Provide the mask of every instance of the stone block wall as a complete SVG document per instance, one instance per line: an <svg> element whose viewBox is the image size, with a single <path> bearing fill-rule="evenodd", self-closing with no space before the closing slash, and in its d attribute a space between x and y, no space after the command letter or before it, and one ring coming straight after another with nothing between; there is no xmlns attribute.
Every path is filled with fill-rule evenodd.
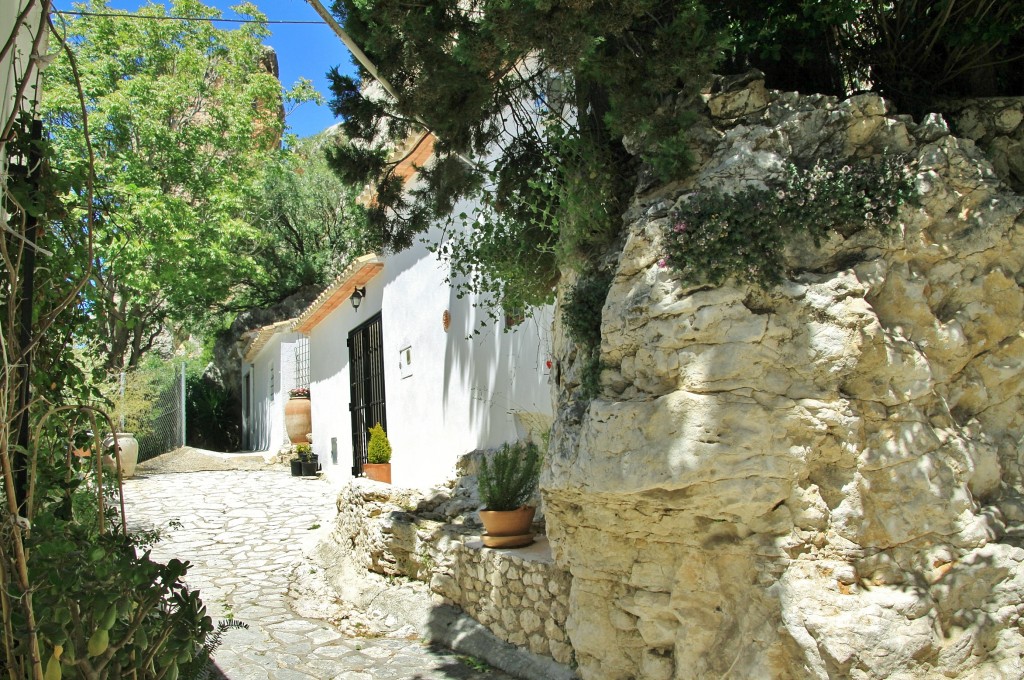
<svg viewBox="0 0 1024 680"><path fill-rule="evenodd" d="M554 564L546 539L540 538L534 546L513 550L493 550L484 548L479 540L451 543L444 565L433 573L430 582L431 590L453 604L461 608L503 640L564 664L572 663L572 651L565 633L570 581L568 573Z"/></svg>
<svg viewBox="0 0 1024 680"><path fill-rule="evenodd" d="M344 487L337 501L339 515L331 539L345 549L360 567L385 575L404 575L428 583L437 603L458 606L505 641L561 664L571 664L574 656L565 632L569 604L570 580L568 572L554 563L540 524L534 524L539 538L532 546L517 549L495 550L483 547L479 539L482 528L476 519L475 468L472 458L461 461L459 478L425 493L358 478Z"/></svg>
<svg viewBox="0 0 1024 680"><path fill-rule="evenodd" d="M556 328L560 404L541 484L554 556L572 575L567 631L584 679L669 678L1024 678L1024 196L1013 189L1013 164L992 163L974 141L956 137L940 115L919 121L897 114L878 96L862 95L847 100L768 91L756 78L707 95L707 116L691 133L697 166L692 176L638 196L626 216L627 235L603 312L601 393L589 403L574 400L569 382L578 372L574 348ZM707 190L729 190L777 179L786 164L897 154L913 158L920 204L903 207L894 236L861 231L789 248L787 280L767 291L740 285L687 287L657 261L664 255L660 239L674 206ZM1011 144L1021 123L1020 100L991 104L979 119ZM1004 144L974 129L982 143Z"/></svg>

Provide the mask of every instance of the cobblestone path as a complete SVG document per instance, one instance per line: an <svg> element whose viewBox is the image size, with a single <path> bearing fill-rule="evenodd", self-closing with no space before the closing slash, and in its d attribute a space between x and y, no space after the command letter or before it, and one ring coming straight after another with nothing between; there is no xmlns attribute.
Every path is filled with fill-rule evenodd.
<svg viewBox="0 0 1024 680"><path fill-rule="evenodd" d="M328 622L296 616L289 604L288 583L304 549L315 541L318 526L328 526L336 513L333 488L325 481L291 476L287 471L216 471L141 476L125 481L125 496L130 527L164 529L164 539L153 548L153 559L165 561L175 556L193 564L185 580L199 591L214 621L231 616L250 625L249 630L230 629L215 656L216 665L228 680L358 680L484 678L491 680L510 677L496 670L477 671L451 652L427 647L417 639L363 638L345 636Z"/></svg>

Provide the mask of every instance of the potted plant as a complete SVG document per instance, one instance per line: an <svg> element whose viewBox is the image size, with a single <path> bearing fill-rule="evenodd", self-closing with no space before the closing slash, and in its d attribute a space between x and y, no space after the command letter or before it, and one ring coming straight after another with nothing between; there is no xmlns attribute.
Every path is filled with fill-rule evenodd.
<svg viewBox="0 0 1024 680"><path fill-rule="evenodd" d="M478 513L486 531L482 538L487 547L516 547L531 544L534 537L530 530L536 507L527 505L537 487L540 472L541 456L539 448L534 443L519 443L514 445L506 444L494 454L489 462L486 456L481 460L478 476L478 488L483 507Z"/></svg>
<svg viewBox="0 0 1024 680"><path fill-rule="evenodd" d="M297 446L291 446L292 457L290 460L290 468L292 476L302 476L302 459L299 453Z"/></svg>
<svg viewBox="0 0 1024 680"><path fill-rule="evenodd" d="M392 453L391 445L383 428L379 422L368 430L370 437L367 450L367 462L363 467L364 474L367 478L390 484L391 480L391 468L390 461Z"/></svg>
<svg viewBox="0 0 1024 680"><path fill-rule="evenodd" d="M295 450L300 462L302 476L316 476L318 465L317 457L313 454L311 445L308 443L295 444Z"/></svg>
<svg viewBox="0 0 1024 680"><path fill-rule="evenodd" d="M310 391L308 387L297 387L289 391L289 400L285 405L285 425L287 434L291 443L296 444L305 443L307 435L311 432L311 412Z"/></svg>

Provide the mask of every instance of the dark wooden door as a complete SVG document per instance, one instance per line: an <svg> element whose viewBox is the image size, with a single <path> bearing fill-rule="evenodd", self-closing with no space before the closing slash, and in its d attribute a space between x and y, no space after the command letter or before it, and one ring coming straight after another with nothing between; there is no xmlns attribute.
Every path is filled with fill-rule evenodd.
<svg viewBox="0 0 1024 680"><path fill-rule="evenodd" d="M368 429L378 423L387 430L385 402L384 367L381 314L378 314L352 331L348 339L350 380L350 406L352 429L353 459L352 474L357 477L362 474L367 455Z"/></svg>

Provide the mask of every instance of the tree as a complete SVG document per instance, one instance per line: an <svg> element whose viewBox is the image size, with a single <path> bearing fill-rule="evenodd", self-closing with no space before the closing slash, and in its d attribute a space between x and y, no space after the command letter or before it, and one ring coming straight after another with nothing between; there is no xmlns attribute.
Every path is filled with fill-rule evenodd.
<svg viewBox="0 0 1024 680"><path fill-rule="evenodd" d="M306 286L325 288L355 256L371 251L379 245L370 236L355 205L358 188L342 183L327 165L326 150L341 142L337 130L329 131L294 143L266 164L249 200L246 218L258 235L251 252L256 266L240 281L245 291L238 291L232 305L237 308L244 308L273 305Z"/></svg>
<svg viewBox="0 0 1024 680"><path fill-rule="evenodd" d="M144 5L138 12L146 17L179 16L199 17L196 21L136 20L106 6L106 0L94 0L80 9L114 16L84 16L60 26L77 57L93 134L98 182L92 206L96 241L94 275L81 303L93 322L92 334L101 341L107 369L135 365L167 323L194 325L214 303L226 299L237 275L253 267L237 246L257 239L251 227L242 220L243 199L257 178L263 157L278 145L282 127L281 88L268 63L268 53L259 41L268 34L263 24L247 24L237 30L219 30L203 19L220 15L196 0L175 0L169 10L158 4ZM59 51L45 78L43 112L59 170L77 178L72 195L82 194L84 146L82 114L77 103L70 63ZM252 4L236 7L243 16L263 19ZM89 211L78 210L69 216L70 222L81 221Z"/></svg>
<svg viewBox="0 0 1024 680"><path fill-rule="evenodd" d="M376 201L368 207L368 221L392 249L401 249L430 224L445 220L460 198L477 198L484 208L463 218L467 230L437 245L467 289L490 294L495 301L516 306L550 300L552 279L566 264L586 271L618 234L621 215L642 163L661 181L682 177L687 168L688 127L701 100L692 95L716 67L732 73L758 66L767 72L769 86L840 95L867 88L882 93L913 114L932 109L938 96L1012 94L1020 91L1024 56L1024 3L983 0L784 0L772 3L685 0L565 1L446 0L421 4L393 0L335 0L333 12L397 92L397 101L359 80L332 73L333 107L353 143L334 154L332 164L347 182L375 182ZM419 188L409 191L396 171L401 158L392 153L410 133L423 126L437 134L434 159L422 172Z"/></svg>
<svg viewBox="0 0 1024 680"><path fill-rule="evenodd" d="M490 294L493 302L511 306L547 302L560 264L585 265L617 233L634 160L624 141L665 178L678 173L688 160L681 137L693 116L673 99L681 92L693 91L718 57L718 38L708 28L708 14L700 3L657 0L510 3L499 0L446 0L419 5L394 0L337 0L332 10L398 93L397 102L336 71L332 72L333 110L344 118L343 127L352 143L333 152L331 162L345 182L375 184L376 199L367 209L368 223L391 250L404 248L432 223L446 220L460 199L475 198L484 206L478 213L464 216L469 232L437 246L472 289ZM421 173L422 185L408 193L391 154L397 144L424 125L437 136L434 159ZM494 157L492 165L477 161Z"/></svg>
<svg viewBox="0 0 1024 680"><path fill-rule="evenodd" d="M714 5L715 21L729 29L731 43L726 68L740 70L753 65L764 71L771 87L843 96L855 90L868 89L881 93L907 112L919 114L941 108L944 97L1018 95L1024 85L1020 66L1024 59L1024 4L1017 2L993 2L986 0L786 0L769 3L752 3L741 0L725 0Z"/></svg>

